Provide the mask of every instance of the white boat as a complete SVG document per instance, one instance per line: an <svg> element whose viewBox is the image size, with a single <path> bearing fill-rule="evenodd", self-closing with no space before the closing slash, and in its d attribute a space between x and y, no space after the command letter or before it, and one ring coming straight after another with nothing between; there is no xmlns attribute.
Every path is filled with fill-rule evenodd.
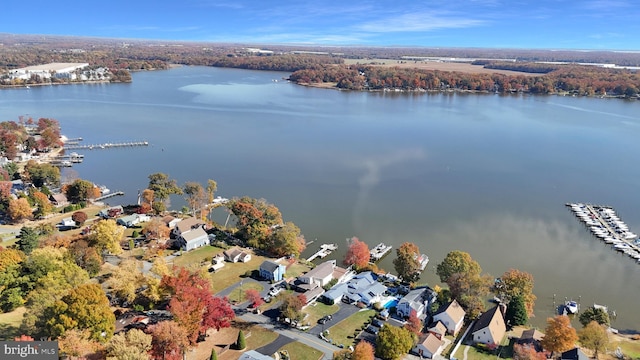
<svg viewBox="0 0 640 360"><path fill-rule="evenodd" d="M570 301L565 302L565 308L569 314L576 314L578 311L578 303L572 300Z"/></svg>

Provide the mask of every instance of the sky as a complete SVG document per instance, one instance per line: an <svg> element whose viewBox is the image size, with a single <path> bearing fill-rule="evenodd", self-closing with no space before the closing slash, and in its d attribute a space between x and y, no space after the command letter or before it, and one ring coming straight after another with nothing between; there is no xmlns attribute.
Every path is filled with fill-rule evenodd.
<svg viewBox="0 0 640 360"><path fill-rule="evenodd" d="M348 0L279 0L111 0L107 1L45 0L18 1L10 0L2 6L1 33L84 36L112 38L215 42L255 44L285 44L353 46L401 46L551 49L640 50L640 2L636 0Z"/></svg>

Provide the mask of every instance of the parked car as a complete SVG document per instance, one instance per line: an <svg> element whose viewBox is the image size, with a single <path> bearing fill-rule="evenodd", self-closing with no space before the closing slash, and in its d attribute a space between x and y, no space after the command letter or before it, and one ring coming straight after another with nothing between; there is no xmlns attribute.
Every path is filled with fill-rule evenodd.
<svg viewBox="0 0 640 360"><path fill-rule="evenodd" d="M375 319L372 321L372 325L376 327L381 328L384 326L384 322L379 319Z"/></svg>
<svg viewBox="0 0 640 360"><path fill-rule="evenodd" d="M329 321L332 320L332 315L327 315L323 317L318 320L319 325L320 324L324 324Z"/></svg>
<svg viewBox="0 0 640 360"><path fill-rule="evenodd" d="M370 325L364 330L367 332L372 334L377 335L380 330L381 329L377 327L372 325Z"/></svg>
<svg viewBox="0 0 640 360"><path fill-rule="evenodd" d="M271 290L269 292L269 296L274 297L278 295L282 290L282 288L278 287L274 287L276 288L271 288Z"/></svg>

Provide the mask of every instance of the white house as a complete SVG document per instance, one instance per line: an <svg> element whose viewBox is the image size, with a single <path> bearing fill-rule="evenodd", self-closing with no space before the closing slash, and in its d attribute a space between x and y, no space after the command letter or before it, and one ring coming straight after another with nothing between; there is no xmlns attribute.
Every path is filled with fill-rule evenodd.
<svg viewBox="0 0 640 360"><path fill-rule="evenodd" d="M438 311L433 317L433 322L441 321L444 326L446 327L449 334L456 336L462 327L466 313L456 300L454 300L445 306L441 307Z"/></svg>
<svg viewBox="0 0 640 360"><path fill-rule="evenodd" d="M478 319L472 331L472 336L473 342L478 344L480 343L488 345L498 345L504 337L506 333L506 327L500 304L491 309L483 313Z"/></svg>
<svg viewBox="0 0 640 360"><path fill-rule="evenodd" d="M190 231L188 231L178 236L177 241L179 245L183 250L188 251L192 250L196 248L205 246L209 244L209 240L208 235L204 230L204 229L200 227Z"/></svg>
<svg viewBox="0 0 640 360"><path fill-rule="evenodd" d="M303 284L312 285L308 287L313 289L314 285L322 287L328 284L333 278L334 269L336 266L336 260L330 260L322 263L318 265L313 269L302 275L297 278Z"/></svg>
<svg viewBox="0 0 640 360"><path fill-rule="evenodd" d="M66 217L68 218L63 218L60 223L61 226L64 227L74 227L76 226L76 222L70 217Z"/></svg>
<svg viewBox="0 0 640 360"><path fill-rule="evenodd" d="M186 232L190 231L196 228L202 228L205 226L205 222L197 218L193 217L190 217L176 223L172 231L175 236L178 237L182 234Z"/></svg>
<svg viewBox="0 0 640 360"><path fill-rule="evenodd" d="M239 262L247 262L251 260L251 254L242 250L238 247L234 247L234 248L226 250L223 253L224 257L226 261L234 263Z"/></svg>
<svg viewBox="0 0 640 360"><path fill-rule="evenodd" d="M417 316L420 318L426 313L428 307L429 301L429 288L418 288L411 291L402 298L398 303L396 307L397 314L403 317L409 317L412 311L415 311Z"/></svg>

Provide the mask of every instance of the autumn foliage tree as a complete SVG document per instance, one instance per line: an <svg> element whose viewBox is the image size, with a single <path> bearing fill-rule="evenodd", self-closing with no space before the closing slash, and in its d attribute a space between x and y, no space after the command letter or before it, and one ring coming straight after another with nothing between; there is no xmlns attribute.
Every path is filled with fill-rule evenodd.
<svg viewBox="0 0 640 360"><path fill-rule="evenodd" d="M414 341L414 335L406 329L394 326L385 326L380 331L376 340L376 350L375 352L376 356L386 360L391 360L396 359L405 354L413 347Z"/></svg>
<svg viewBox="0 0 640 360"><path fill-rule="evenodd" d="M545 335L541 341L541 344L545 350L550 351L552 354L566 351L574 347L578 337L575 329L571 325L569 316L558 315L547 319L547 326L545 329Z"/></svg>
<svg viewBox="0 0 640 360"><path fill-rule="evenodd" d="M422 329L422 324L421 320L417 317L417 314L415 310L412 310L404 326L405 329L409 330L409 331L417 336L421 333Z"/></svg>
<svg viewBox="0 0 640 360"><path fill-rule="evenodd" d="M534 346L530 344L519 344L515 343L513 347L513 356L514 360L547 360L546 352L537 352Z"/></svg>
<svg viewBox="0 0 640 360"><path fill-rule="evenodd" d="M124 235L124 227L117 224L115 220L111 219L104 219L106 220L101 220L93 224L91 232L88 239L90 244L100 251L106 250L116 255L122 253L122 249L120 243Z"/></svg>
<svg viewBox="0 0 640 360"><path fill-rule="evenodd" d="M436 272L442 281L448 284L450 292L452 298L456 299L467 312L468 318L473 318L479 315L484 309L484 297L489 291L491 279L488 275L481 275L482 270L480 266L468 253L456 250L449 253L441 263L437 265Z"/></svg>
<svg viewBox="0 0 640 360"><path fill-rule="evenodd" d="M264 302L259 291L255 289L247 289L245 292L245 298L251 303L250 307L257 307L263 304Z"/></svg>
<svg viewBox="0 0 640 360"><path fill-rule="evenodd" d="M172 321L162 321L148 327L149 332L152 336L152 348L151 352L155 359L172 360L182 360L184 351L189 347L188 332L175 321L171 320Z"/></svg>
<svg viewBox="0 0 640 360"><path fill-rule="evenodd" d="M9 201L8 214L12 221L16 222L31 218L32 214L32 210L30 205L27 200L28 199L23 198L14 199Z"/></svg>
<svg viewBox="0 0 640 360"><path fill-rule="evenodd" d="M180 326L186 330L187 339L191 345L195 344L199 334L211 328L219 329L230 326L235 314L226 298L214 297L208 281L196 273L191 272L183 268L179 268L175 276L164 276L162 280L162 286L168 290L171 295L169 303L168 309L174 316L175 320Z"/></svg>
<svg viewBox="0 0 640 360"><path fill-rule="evenodd" d="M348 247L347 252L343 261L343 264L347 266L353 265L357 268L363 268L369 263L370 259L370 251L367 244L358 238L354 236L348 242Z"/></svg>
<svg viewBox="0 0 640 360"><path fill-rule="evenodd" d="M374 360L375 358L374 349L372 345L367 341L360 341L355 347L353 352L351 355L351 360Z"/></svg>
<svg viewBox="0 0 640 360"><path fill-rule="evenodd" d="M595 359L598 359L598 354L601 352L606 351L607 347L609 344L609 338L608 333L605 327L597 322L596 321L592 321L583 328L579 333L579 340L582 345L588 349L593 350Z"/></svg>
<svg viewBox="0 0 640 360"><path fill-rule="evenodd" d="M82 226L83 225L86 220L87 222L88 217L86 213L82 211L77 211L72 214L72 219L78 226Z"/></svg>
<svg viewBox="0 0 640 360"><path fill-rule="evenodd" d="M302 319L303 315L301 311L307 301L306 296L303 294L294 295L296 294L290 294L285 296L280 307L282 317L287 318L298 321Z"/></svg>
<svg viewBox="0 0 640 360"><path fill-rule="evenodd" d="M533 293L534 280L532 275L529 273L515 269L511 269L506 272L495 282L494 291L500 299L507 303L509 303L514 296L521 296L524 301L528 316L532 316L533 314L536 297Z"/></svg>
<svg viewBox="0 0 640 360"><path fill-rule="evenodd" d="M421 254L417 245L409 242L404 242L396 251L396 259L393 260L394 267L400 278L408 282L414 282L419 278L421 269L420 268L420 263L418 259Z"/></svg>

